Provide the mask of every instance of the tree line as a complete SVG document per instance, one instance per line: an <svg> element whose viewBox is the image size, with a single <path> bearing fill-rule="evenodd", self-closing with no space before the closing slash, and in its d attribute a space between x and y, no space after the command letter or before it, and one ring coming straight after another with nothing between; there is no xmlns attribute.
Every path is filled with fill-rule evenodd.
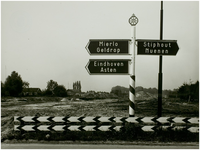
<svg viewBox="0 0 200 150"><path fill-rule="evenodd" d="M163 95L168 95L169 98L178 98L184 101L198 101L199 99L199 81L194 82L196 83L185 83L176 89L172 90L164 90L162 91ZM111 93L113 93L119 97L128 97L129 91L129 89L124 87L118 86L111 88ZM156 88L144 88L140 86L135 88L136 94L138 91L142 91L157 95L158 91Z"/></svg>
<svg viewBox="0 0 200 150"><path fill-rule="evenodd" d="M195 81L197 82L193 84L191 83L187 84L189 83L184 83L183 85L179 87L179 89L175 91L180 99L187 100L188 102L191 101L199 100L199 81Z"/></svg>
<svg viewBox="0 0 200 150"><path fill-rule="evenodd" d="M22 93L23 89L29 88L29 84L27 81L23 81L20 75L15 71L14 71L6 78L5 83L1 82L1 96L23 96ZM199 81L196 81L196 83L184 83L178 88L173 90L163 91L164 92L170 97L168 98L179 98L183 100L192 101L199 100ZM60 85L55 81L51 80L47 82L47 86L40 94L43 96L58 96L63 97L68 96L67 91L64 85ZM119 86L115 86L117 87L112 88L111 93L112 93L120 97L121 96L126 96L128 93L128 88L123 88ZM77 81L73 83L73 90L76 92L81 92L81 81ZM157 89L153 88L151 88L147 91L153 94L157 93ZM145 89L141 87L138 87L138 90L136 87L136 92L142 88L144 91Z"/></svg>
<svg viewBox="0 0 200 150"><path fill-rule="evenodd" d="M29 84L27 81L23 81L20 75L15 71L13 71L6 79L4 83L1 80L1 96L13 96L15 97L19 96L23 96L23 89L25 89L29 88ZM40 94L42 96L55 96L64 97L68 96L67 93L67 91L64 85L57 85L59 84L55 81L51 80L47 82L47 86L46 89L42 90ZM78 81L73 84L73 89L75 89L79 91L81 91L81 85L80 81Z"/></svg>

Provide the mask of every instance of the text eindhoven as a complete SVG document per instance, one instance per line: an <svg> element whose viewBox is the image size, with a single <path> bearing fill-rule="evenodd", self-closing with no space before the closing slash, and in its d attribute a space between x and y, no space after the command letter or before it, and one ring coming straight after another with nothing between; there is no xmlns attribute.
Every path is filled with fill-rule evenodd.
<svg viewBox="0 0 200 150"><path fill-rule="evenodd" d="M124 65L124 63L122 62L110 62L106 61L102 62L94 61L94 67L101 67L100 70L100 72L117 72L117 68L115 67L123 67Z"/></svg>
<svg viewBox="0 0 200 150"><path fill-rule="evenodd" d="M143 47L145 47L145 53L149 53L160 54L168 54L169 52L168 48L171 48L171 44L170 42L166 43L152 42L144 42Z"/></svg>
<svg viewBox="0 0 200 150"><path fill-rule="evenodd" d="M118 48L118 44L119 46L118 42L114 42L114 41L111 42L99 41L99 47L97 47L97 53L120 53L120 48Z"/></svg>

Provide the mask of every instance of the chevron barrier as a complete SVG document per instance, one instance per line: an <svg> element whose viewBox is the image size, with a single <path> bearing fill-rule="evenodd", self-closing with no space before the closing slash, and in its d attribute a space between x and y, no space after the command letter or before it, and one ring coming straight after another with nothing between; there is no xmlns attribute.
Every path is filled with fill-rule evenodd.
<svg viewBox="0 0 200 150"><path fill-rule="evenodd" d="M123 126L111 126L107 125L95 126L89 125L91 126L74 125L70 126L66 125L25 125L21 126L19 125L15 125L14 128L15 131L59 131L57 132L62 131L119 131L125 127ZM179 126L175 127L167 126L140 126L141 130L147 132L152 132L160 130L175 130L173 131L179 130L183 130L188 131L194 133L198 133L199 131L199 127L191 127Z"/></svg>
<svg viewBox="0 0 200 150"><path fill-rule="evenodd" d="M112 122L121 123L125 122L134 123L161 123L159 124L168 123L186 123L195 124L199 124L199 118L181 117L98 117L100 116L94 117L60 117L42 116L39 117L35 116L25 116L23 117L17 116L14 117L14 122L53 122L97 122L95 123L104 122Z"/></svg>
<svg viewBox="0 0 200 150"><path fill-rule="evenodd" d="M14 119L14 130L17 131L62 131L114 131L118 131L122 130L125 126L125 123L131 123L139 125L139 127L142 131L147 132L152 132L160 130L165 130L163 131L171 130L175 131L177 130L181 130L188 131L194 133L199 133L199 118L181 117L98 117L100 116L94 117L60 117L42 116L38 117L34 116L15 116Z"/></svg>

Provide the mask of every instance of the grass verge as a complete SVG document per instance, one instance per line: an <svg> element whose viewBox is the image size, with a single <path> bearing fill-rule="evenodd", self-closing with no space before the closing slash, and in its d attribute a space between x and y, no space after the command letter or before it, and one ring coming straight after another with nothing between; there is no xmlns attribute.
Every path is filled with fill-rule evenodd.
<svg viewBox="0 0 200 150"><path fill-rule="evenodd" d="M137 125L129 123L127 123L122 130L118 131L105 131L107 132L99 131L73 131L55 132L51 131L45 132L46 131L41 132L35 131L37 132L31 132L19 131L21 132L12 131L6 138L2 139L2 143L5 139L12 140L14 140L13 139L22 141L23 140L27 141L31 140L44 141L130 141L144 141L148 142L152 141L165 142L198 142L199 140L199 134L197 133L191 133L187 131L179 131L167 130L169 131L158 130L154 132L146 132L142 131L140 127Z"/></svg>

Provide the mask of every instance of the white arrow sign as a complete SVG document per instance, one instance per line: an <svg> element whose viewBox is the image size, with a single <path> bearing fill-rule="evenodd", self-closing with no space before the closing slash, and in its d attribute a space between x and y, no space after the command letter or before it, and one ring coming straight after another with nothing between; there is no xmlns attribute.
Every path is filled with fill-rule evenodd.
<svg viewBox="0 0 200 150"><path fill-rule="evenodd" d="M151 132L155 130L151 129L155 126L145 126L141 128L143 131L147 131Z"/></svg>
<svg viewBox="0 0 200 150"><path fill-rule="evenodd" d="M65 125L57 125L52 128L52 129L56 131L64 131L63 127L65 127Z"/></svg>

